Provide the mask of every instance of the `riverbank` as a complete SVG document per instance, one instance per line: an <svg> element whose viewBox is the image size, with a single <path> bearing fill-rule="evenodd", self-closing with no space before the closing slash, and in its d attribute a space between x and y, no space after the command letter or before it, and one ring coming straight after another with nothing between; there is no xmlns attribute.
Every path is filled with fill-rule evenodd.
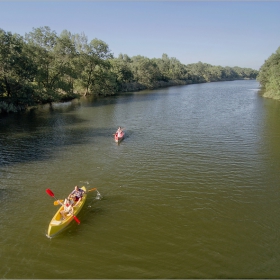
<svg viewBox="0 0 280 280"><path fill-rule="evenodd" d="M160 81L156 81L151 83L147 85L136 82L130 83L124 83L119 86L118 92L113 93L115 94L119 94L127 92L135 92L150 89L148 90L153 90L167 87L185 85L203 83L229 81L234 81L234 79L230 80L208 81L195 82L191 81L193 80L180 80ZM19 104L18 105L4 101L0 101L0 115L1 115L9 113L16 113L25 111L30 109L36 107L36 106L29 107ZM78 94L73 94L72 97L68 95L67 98L65 97L60 101L61 103L73 100L79 98ZM240 80L250 80L247 78L243 78L245 79L237 79Z"/></svg>
<svg viewBox="0 0 280 280"><path fill-rule="evenodd" d="M261 96L265 98L273 99L279 101L280 101L280 92L270 91L263 91L265 92L261 92Z"/></svg>
<svg viewBox="0 0 280 280"><path fill-rule="evenodd" d="M120 94L122 92L139 91L149 89L156 89L173 86L184 85L192 84L192 81L188 80L171 80L167 82L165 81L156 81L148 85L145 85L137 82L131 83L125 83L120 86L119 90Z"/></svg>
<svg viewBox="0 0 280 280"><path fill-rule="evenodd" d="M150 89L150 90L168 87L173 86L185 85L194 84L198 84L196 81L195 83L191 80L171 80L167 82L165 81L156 81L148 85L145 85L137 82L131 83L127 83L121 84L119 89L119 93L126 92L132 92ZM236 79L223 79L225 80L211 81L206 81L198 82L200 83L219 82L229 81L233 81ZM246 78L242 79L237 79L240 80L254 80L256 79L251 79Z"/></svg>

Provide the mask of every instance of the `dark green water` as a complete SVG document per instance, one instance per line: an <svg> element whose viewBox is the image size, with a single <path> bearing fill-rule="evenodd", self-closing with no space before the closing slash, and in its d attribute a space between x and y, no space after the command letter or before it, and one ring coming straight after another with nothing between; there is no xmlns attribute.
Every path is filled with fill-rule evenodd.
<svg viewBox="0 0 280 280"><path fill-rule="evenodd" d="M125 94L121 96L102 99L92 102L84 100L54 106L52 110L45 108L18 116L14 115L0 120L0 215L1 219L0 260L0 278L73 278L77 279L186 278L280 278L279 202L280 164L280 102L261 98L258 94L259 84L255 81L234 81L174 87L152 91ZM48 225L57 208L45 191L49 187L58 199L63 199L76 184L90 188L96 187L103 197L99 201L94 193L90 193L87 202L78 216L82 224L73 223L63 233L52 239L46 237ZM125 127L127 137L119 145L115 143L112 135L118 126Z"/></svg>

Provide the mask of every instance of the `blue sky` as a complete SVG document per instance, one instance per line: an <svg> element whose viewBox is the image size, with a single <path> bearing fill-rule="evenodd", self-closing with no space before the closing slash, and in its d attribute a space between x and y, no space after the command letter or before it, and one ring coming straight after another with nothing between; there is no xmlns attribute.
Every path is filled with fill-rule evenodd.
<svg viewBox="0 0 280 280"><path fill-rule="evenodd" d="M140 55L150 58L160 58L164 52L170 57L174 57L184 64L195 63L199 61L213 65L249 67L258 70L269 56L276 51L280 44L280 2L276 1L65 1L15 1L0 1L0 28L9 31L23 35L32 31L35 27L48 26L58 34L65 29L73 33L83 33L88 37L89 41L95 38L105 41L116 58L121 53L131 56Z"/></svg>

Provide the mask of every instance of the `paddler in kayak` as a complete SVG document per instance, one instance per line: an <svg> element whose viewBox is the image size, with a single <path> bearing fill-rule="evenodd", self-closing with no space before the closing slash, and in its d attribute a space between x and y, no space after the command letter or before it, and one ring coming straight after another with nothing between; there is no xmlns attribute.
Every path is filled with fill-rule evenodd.
<svg viewBox="0 0 280 280"><path fill-rule="evenodd" d="M73 199L75 203L73 206L73 207L78 204L81 200L85 191L77 186L76 185L73 191L72 191L68 197L68 199Z"/></svg>
<svg viewBox="0 0 280 280"><path fill-rule="evenodd" d="M61 217L62 215L62 219L63 221L66 217L67 214L67 216L72 215L73 215L74 211L70 200L67 197L64 201L63 205L63 209L64 210L60 211Z"/></svg>
<svg viewBox="0 0 280 280"><path fill-rule="evenodd" d="M123 129L120 127L119 127L116 132L117 137L121 138L122 136Z"/></svg>

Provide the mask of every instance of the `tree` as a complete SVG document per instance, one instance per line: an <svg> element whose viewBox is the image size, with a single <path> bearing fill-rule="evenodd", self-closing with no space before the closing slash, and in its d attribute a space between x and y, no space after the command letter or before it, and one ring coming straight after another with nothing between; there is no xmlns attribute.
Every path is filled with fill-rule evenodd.
<svg viewBox="0 0 280 280"><path fill-rule="evenodd" d="M71 38L71 32L63 31L59 37L54 30L52 32L50 28L45 26L40 28L32 29L34 30L25 36L26 40L28 43L34 54L34 60L38 67L38 73L35 80L37 84L37 89L39 93L41 103L49 103L62 100L66 94L73 95L73 81L72 79L75 75L73 60L75 58L76 54L75 46Z"/></svg>
<svg viewBox="0 0 280 280"><path fill-rule="evenodd" d="M36 102L34 87L33 82L37 69L31 58L31 54L23 39L20 35L9 32L6 32L0 28L0 101L1 99L0 111L15 111L25 109L25 107L32 105Z"/></svg>
<svg viewBox="0 0 280 280"><path fill-rule="evenodd" d="M108 89L108 81L105 79L110 76L108 72L110 68L110 64L109 59L113 57L109 49L108 45L104 42L95 38L88 45L86 37L82 39L84 40L79 41L80 46L79 50L79 54L80 58L79 60L81 72L78 79L76 83L77 88L84 89L84 95L87 95L91 93L102 94ZM109 81L113 81L111 78Z"/></svg>
<svg viewBox="0 0 280 280"><path fill-rule="evenodd" d="M261 67L259 73L257 77L262 87L264 92L264 96L266 96L271 97L276 99L280 99L280 79L279 81L280 73L280 46L265 62Z"/></svg>
<svg viewBox="0 0 280 280"><path fill-rule="evenodd" d="M153 83L154 81L158 81L160 76L160 72L158 68L156 63L148 58L139 55L139 56L132 57L131 71L132 71L135 80L140 83L148 87L148 88L152 88L153 87Z"/></svg>
<svg viewBox="0 0 280 280"><path fill-rule="evenodd" d="M116 82L119 86L124 83L128 83L133 82L133 72L132 74L130 63L131 65L131 59L126 55L120 54L118 58L116 58L110 59L111 68L111 72L115 75Z"/></svg>
<svg viewBox="0 0 280 280"><path fill-rule="evenodd" d="M57 72L60 78L59 78L57 83L59 91L63 94L69 97L75 96L74 91L74 82L78 77L79 70L78 66L79 64L78 55L72 34L66 30L64 30L57 39L57 43L54 48L55 59Z"/></svg>

